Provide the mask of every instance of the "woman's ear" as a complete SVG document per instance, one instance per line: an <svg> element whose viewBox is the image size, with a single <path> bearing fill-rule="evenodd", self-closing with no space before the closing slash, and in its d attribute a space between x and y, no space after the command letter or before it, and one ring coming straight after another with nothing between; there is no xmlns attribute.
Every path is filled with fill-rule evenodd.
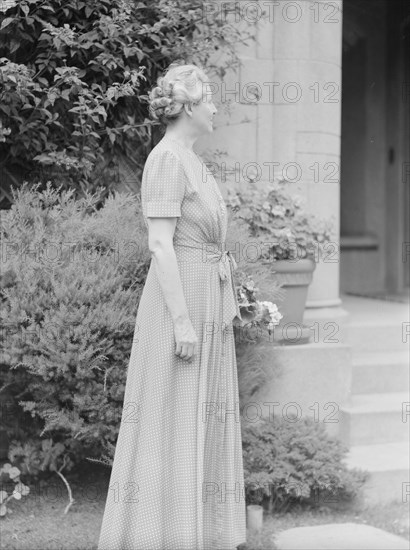
<svg viewBox="0 0 410 550"><path fill-rule="evenodd" d="M187 115L191 117L192 115L192 110L190 105L185 103L184 105L184 109L187 114Z"/></svg>

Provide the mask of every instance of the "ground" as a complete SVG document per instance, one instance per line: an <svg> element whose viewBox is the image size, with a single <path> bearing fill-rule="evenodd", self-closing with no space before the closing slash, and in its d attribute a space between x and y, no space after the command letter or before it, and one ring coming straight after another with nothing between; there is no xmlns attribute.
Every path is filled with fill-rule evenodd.
<svg viewBox="0 0 410 550"><path fill-rule="evenodd" d="M64 510L68 502L67 492L61 480L54 473L44 485L32 486L32 493L20 501L10 500L9 513L0 519L1 549L12 550L96 550L104 507L109 478L109 468L91 465L76 476L69 473L67 477L71 485L75 502L66 515ZM269 517L265 516L263 531L258 534L248 532L248 544L240 546L240 550L270 550L276 548L271 540L273 534L279 531L299 526L339 522L349 522L364 523L375 526L410 540L409 529L409 503L396 502L388 505L363 506L358 503L340 506L332 503L332 508L315 510L304 508L296 509L288 513L276 513Z"/></svg>

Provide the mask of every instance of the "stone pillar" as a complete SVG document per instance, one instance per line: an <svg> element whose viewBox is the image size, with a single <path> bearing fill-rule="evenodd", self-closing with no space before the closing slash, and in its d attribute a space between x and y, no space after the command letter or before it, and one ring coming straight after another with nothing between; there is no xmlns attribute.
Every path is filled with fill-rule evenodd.
<svg viewBox="0 0 410 550"><path fill-rule="evenodd" d="M334 218L336 239L329 248L327 257L318 261L313 280L309 288L304 323L310 326L318 322L324 324L331 320L343 326L347 312L341 308L339 289L340 257L339 248L340 224L340 156L341 108L342 11L342 0L330 2L323 0L267 0L258 2L267 15L262 18L260 7L253 14L249 7L256 2L242 2L242 20L233 23L254 30L256 41L237 49L242 61L239 71L225 77L219 96L222 104L235 97L231 117L221 114L217 120L219 126L212 135L202 143L207 146L226 150L233 164L239 161L241 170L240 186L246 185L245 175L250 173L249 167L256 164L258 185L263 186L273 175L269 170L275 162L274 177L282 176L291 181L290 190L305 197L307 210L320 216ZM231 175L228 185L235 184ZM258 96L252 95L252 89L256 90ZM320 340L327 335L321 333Z"/></svg>

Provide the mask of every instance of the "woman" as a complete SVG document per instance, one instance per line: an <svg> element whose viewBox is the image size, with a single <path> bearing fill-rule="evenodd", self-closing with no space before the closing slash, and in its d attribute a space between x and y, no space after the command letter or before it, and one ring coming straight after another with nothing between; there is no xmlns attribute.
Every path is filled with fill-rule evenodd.
<svg viewBox="0 0 410 550"><path fill-rule="evenodd" d="M206 74L198 66L172 64L149 95L151 117L167 126L165 134L148 156L142 177L141 198L152 259L138 308L134 338L128 370L121 424L117 442L98 550L232 550L246 541L244 486L235 347L232 325L235 317L241 320L232 274L236 264L230 253L224 250L227 225L226 205L214 179L192 147L197 138L213 131L212 120L216 111Z"/></svg>

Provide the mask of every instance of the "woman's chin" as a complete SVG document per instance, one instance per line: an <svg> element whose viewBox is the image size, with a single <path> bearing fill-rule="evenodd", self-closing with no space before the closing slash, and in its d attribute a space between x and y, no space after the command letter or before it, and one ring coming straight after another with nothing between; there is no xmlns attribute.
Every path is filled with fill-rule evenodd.
<svg viewBox="0 0 410 550"><path fill-rule="evenodd" d="M202 134L203 136L211 134L214 132L214 128L212 123L210 123L210 124L204 127L203 126Z"/></svg>

